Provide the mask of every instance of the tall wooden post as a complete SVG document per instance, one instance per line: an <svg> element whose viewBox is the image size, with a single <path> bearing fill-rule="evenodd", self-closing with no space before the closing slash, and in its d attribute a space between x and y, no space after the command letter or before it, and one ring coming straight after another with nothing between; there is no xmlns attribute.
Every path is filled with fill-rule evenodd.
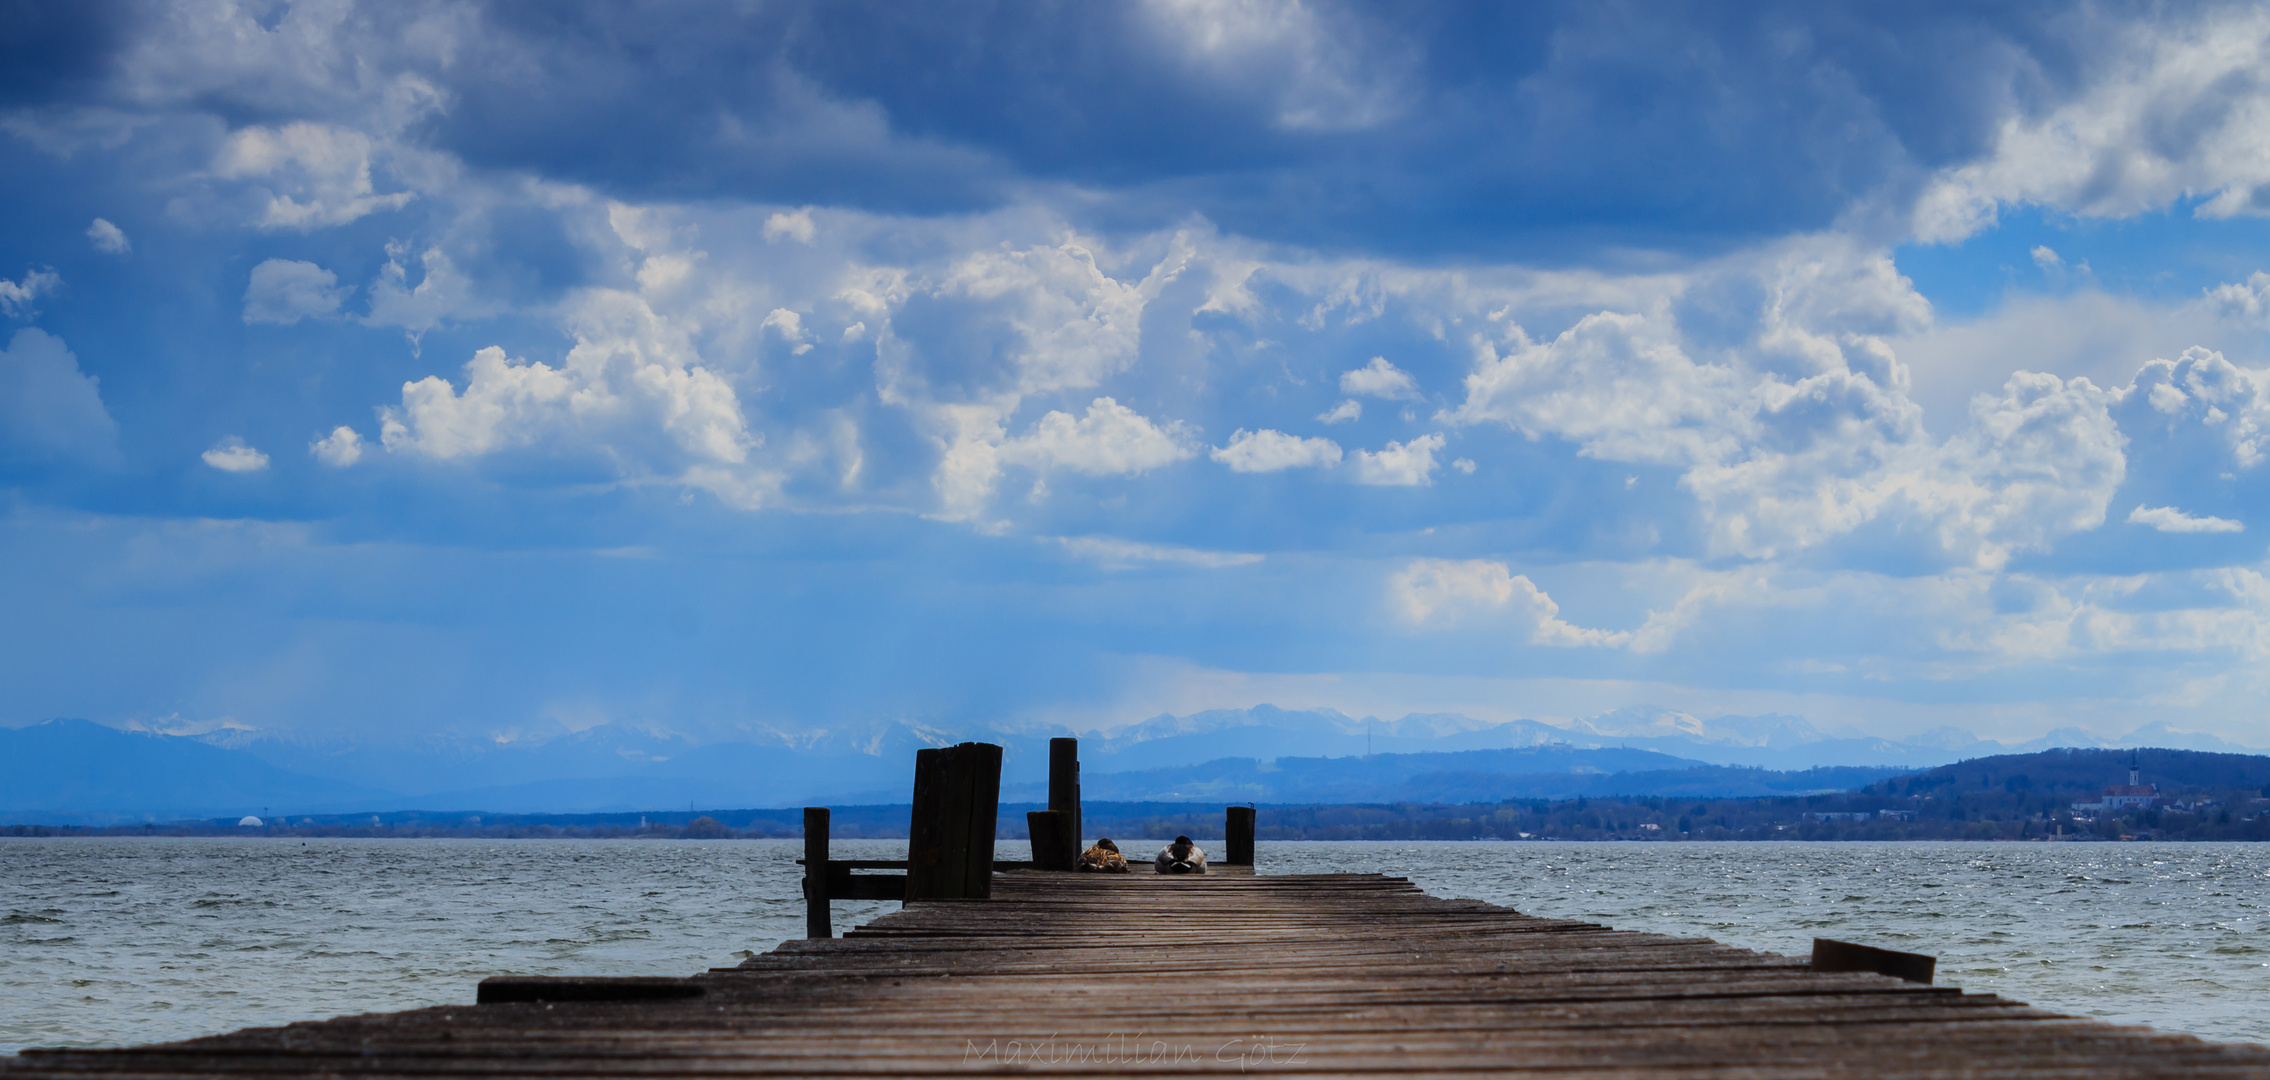
<svg viewBox="0 0 2270 1080"><path fill-rule="evenodd" d="M1254 845L1256 810L1251 807L1231 806L1226 808L1225 849L1224 865L1254 865Z"/></svg>
<svg viewBox="0 0 2270 1080"><path fill-rule="evenodd" d="M828 864L830 821L830 809L821 807L805 807L804 814L805 881L804 888L807 904L807 938L817 939L832 938L832 931L828 885Z"/></svg>
<svg viewBox="0 0 2270 1080"><path fill-rule="evenodd" d="M964 743L949 748L920 750L917 754L910 831L906 900L990 898L1003 748L995 744Z"/></svg>
<svg viewBox="0 0 2270 1080"><path fill-rule="evenodd" d="M1066 822L1066 849L1062 857L1067 870L1077 857L1084 836L1077 738L1052 738L1050 742L1048 810L1064 814ZM1046 861L1036 850L1035 862Z"/></svg>

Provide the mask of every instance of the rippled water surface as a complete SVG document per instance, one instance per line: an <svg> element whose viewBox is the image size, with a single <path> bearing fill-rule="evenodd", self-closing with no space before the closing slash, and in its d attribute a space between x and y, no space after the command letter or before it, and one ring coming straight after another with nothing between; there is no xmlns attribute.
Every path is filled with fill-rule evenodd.
<svg viewBox="0 0 2270 1080"><path fill-rule="evenodd" d="M0 1052L31 1045L110 1045L174 1039L302 1019L472 1001L476 982L490 974L682 974L733 963L802 932L797 842L150 839L0 840ZM1324 842L1260 844L1261 872L1372 870L1405 876L1437 895L1479 898L1538 913L1803 955L1816 934L1938 954L1940 981L2065 1011L2221 1038L2270 1041L2270 845L2148 844L1646 844ZM903 858L903 841L839 842L840 858ZM837 904L838 929L895 909L897 904ZM1025 858L1022 843L1003 843L1001 858Z"/></svg>

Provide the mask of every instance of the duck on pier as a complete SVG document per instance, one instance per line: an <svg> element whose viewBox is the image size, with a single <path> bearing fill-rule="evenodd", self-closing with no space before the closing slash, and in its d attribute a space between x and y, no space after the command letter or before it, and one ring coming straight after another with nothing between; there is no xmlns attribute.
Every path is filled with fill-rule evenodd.
<svg viewBox="0 0 2270 1080"><path fill-rule="evenodd" d="M1076 863L1076 870L1086 872L1129 873L1129 865L1115 843L1108 838L1100 838L1096 844L1082 853Z"/></svg>
<svg viewBox="0 0 2270 1080"><path fill-rule="evenodd" d="M1178 835L1173 842L1163 849L1155 859L1155 870L1161 874L1182 874L1193 873L1202 874L1206 872L1206 860L1204 852L1186 835Z"/></svg>

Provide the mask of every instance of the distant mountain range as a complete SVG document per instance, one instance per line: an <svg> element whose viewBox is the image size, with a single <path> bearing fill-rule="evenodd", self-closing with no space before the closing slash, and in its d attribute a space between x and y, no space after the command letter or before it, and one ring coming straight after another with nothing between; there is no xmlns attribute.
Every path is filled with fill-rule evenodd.
<svg viewBox="0 0 2270 1080"><path fill-rule="evenodd" d="M444 739L381 745L232 729L197 732L127 731L78 720L0 730L0 822L91 823L247 814L443 810L560 813L903 802L909 793L914 750L971 738L1004 745L1004 797L1030 797L1045 784L1047 739L1069 731L1044 728L955 731L898 721L802 732L763 731L739 741L701 743L670 733L612 724L543 739ZM2012 747L1948 728L1906 741L1828 735L1801 718L1777 715L1701 717L1651 706L1618 710L1563 726L1528 720L1492 723L1453 714L1413 714L1391 721L1324 710L1294 711L1265 706L1151 719L1082 738L1083 784L1090 799L1303 802L1472 800L1651 794L1727 796L1850 789L1890 775L1978 757L2059 747L2150 746L2230 753L2251 749L2155 724L2109 742L2071 729Z"/></svg>
<svg viewBox="0 0 2270 1080"><path fill-rule="evenodd" d="M1506 750L1484 750L1332 758L1222 759L1197 765L1083 777L1083 798L1122 801L1208 801L1226 803L1481 803L1515 799L1562 799L1583 796L1679 796L1740 797L1841 792L1913 771L1903 767L1836 766L1792 771L1713 765L1645 750L1576 748L1560 745ZM1004 798L1045 800L1046 785L1005 785Z"/></svg>

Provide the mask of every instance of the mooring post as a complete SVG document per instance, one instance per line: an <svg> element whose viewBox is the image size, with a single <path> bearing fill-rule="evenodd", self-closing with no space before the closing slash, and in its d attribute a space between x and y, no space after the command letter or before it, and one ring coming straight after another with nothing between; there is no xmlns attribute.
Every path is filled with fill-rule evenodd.
<svg viewBox="0 0 2270 1080"><path fill-rule="evenodd" d="M1254 862L1254 845L1256 810L1252 807L1231 806L1226 808L1225 847L1225 857L1222 861L1226 865L1252 866Z"/></svg>
<svg viewBox="0 0 2270 1080"><path fill-rule="evenodd" d="M1002 754L1002 748L996 744L964 743L948 748L918 750L910 826L906 900L990 898Z"/></svg>
<svg viewBox="0 0 2270 1080"><path fill-rule="evenodd" d="M804 827L805 871L804 890L807 903L807 938L820 939L832 937L832 930L828 884L828 863L830 820L830 809L822 807L805 807L804 812Z"/></svg>
<svg viewBox="0 0 2270 1080"><path fill-rule="evenodd" d="M1065 815L1067 828L1064 840L1064 868L1068 870L1078 856L1081 842L1084 838L1077 738L1052 738L1050 742L1048 810ZM1044 861L1036 849L1035 862Z"/></svg>

